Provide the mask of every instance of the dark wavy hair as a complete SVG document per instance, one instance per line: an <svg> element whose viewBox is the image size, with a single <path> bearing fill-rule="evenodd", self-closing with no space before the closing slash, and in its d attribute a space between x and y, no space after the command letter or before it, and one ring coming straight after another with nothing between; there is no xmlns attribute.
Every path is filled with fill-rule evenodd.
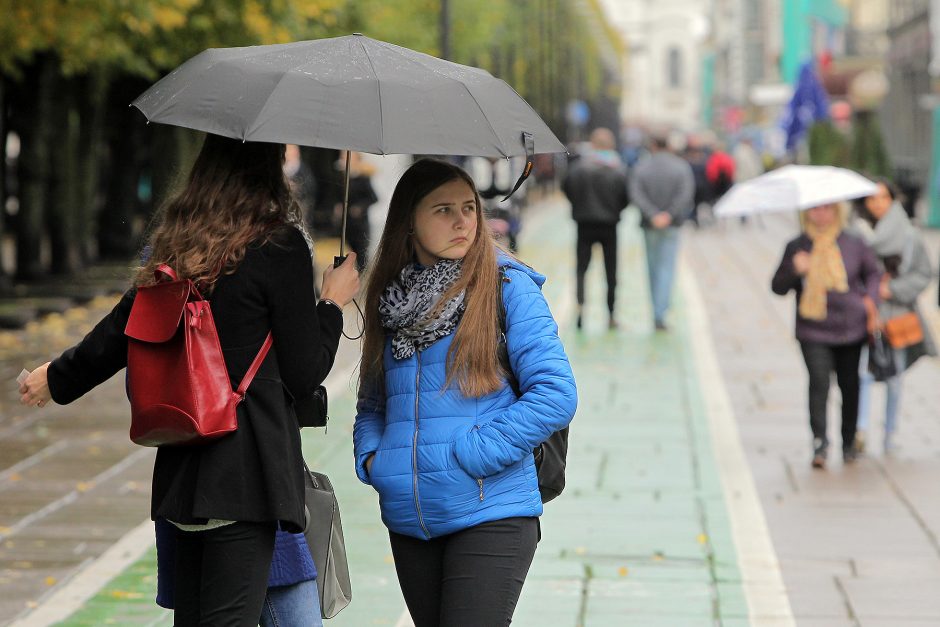
<svg viewBox="0 0 940 627"><path fill-rule="evenodd" d="M285 147L281 144L249 142L208 134L183 188L165 202L157 214L149 239L150 257L136 273L135 284L139 286L154 283L154 268L165 263L172 267L181 278L189 278L209 291L220 276L234 271L242 259L249 243L270 236L278 227L291 222L295 204L282 169Z"/></svg>

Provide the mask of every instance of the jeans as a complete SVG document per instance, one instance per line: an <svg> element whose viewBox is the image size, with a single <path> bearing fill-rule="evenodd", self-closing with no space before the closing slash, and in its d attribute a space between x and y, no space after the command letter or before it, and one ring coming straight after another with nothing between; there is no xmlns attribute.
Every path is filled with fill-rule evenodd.
<svg viewBox="0 0 940 627"><path fill-rule="evenodd" d="M422 540L390 532L391 546L399 581L406 604L416 627L500 627L509 625L538 542L538 518L517 517L488 522L443 537Z"/></svg>
<svg viewBox="0 0 940 627"><path fill-rule="evenodd" d="M577 302L579 306L584 304L585 296L585 275L589 265L594 244L599 243L602 249L607 283L607 303L608 311L613 315L615 304L615 296L617 280L617 224L577 223L576 261L576 292Z"/></svg>
<svg viewBox="0 0 940 627"><path fill-rule="evenodd" d="M663 229L656 229L648 228L643 230L646 250L650 291L655 322L663 323L670 305L676 262L679 246L679 229L675 227L668 227Z"/></svg>
<svg viewBox="0 0 940 627"><path fill-rule="evenodd" d="M810 424L814 440L814 449L823 453L827 450L829 442L827 435L827 404L832 372L835 371L838 385L842 394L842 406L841 410L842 422L841 429L843 450L849 450L854 444L858 416L859 394L859 366L863 342L846 345L833 345L801 341L800 344L809 375L809 402Z"/></svg>
<svg viewBox="0 0 940 627"><path fill-rule="evenodd" d="M292 585L269 588L265 600L260 622L261 627L323 627L316 580L309 580Z"/></svg>
<svg viewBox="0 0 940 627"><path fill-rule="evenodd" d="M267 589L267 581L274 548L276 523L237 522L206 531L177 531L177 548L174 623L175 627L257 627Z"/></svg>
<svg viewBox="0 0 940 627"><path fill-rule="evenodd" d="M902 375L906 365L907 349L893 349L894 359L898 374L886 380L885 435L887 440L895 432L897 423L902 387ZM873 375L868 371L868 350L867 345L862 352L860 363L860 381L858 430L867 430L870 422L871 403L870 398L872 386L875 382Z"/></svg>

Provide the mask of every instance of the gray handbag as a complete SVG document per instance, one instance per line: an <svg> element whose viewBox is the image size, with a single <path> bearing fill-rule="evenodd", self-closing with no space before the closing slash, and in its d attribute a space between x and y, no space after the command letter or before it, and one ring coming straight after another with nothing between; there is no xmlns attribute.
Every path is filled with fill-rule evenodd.
<svg viewBox="0 0 940 627"><path fill-rule="evenodd" d="M349 604L352 596L346 551L338 504L330 481L326 475L309 470L304 464L306 524L304 535L317 570L317 583L322 617L328 619L335 616Z"/></svg>

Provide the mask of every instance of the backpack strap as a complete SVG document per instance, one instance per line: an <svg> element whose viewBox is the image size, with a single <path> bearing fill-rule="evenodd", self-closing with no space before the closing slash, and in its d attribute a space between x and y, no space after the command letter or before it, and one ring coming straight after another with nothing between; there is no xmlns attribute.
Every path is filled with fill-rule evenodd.
<svg viewBox="0 0 940 627"><path fill-rule="evenodd" d="M262 346L238 387L236 393L239 397L243 399L253 379L267 355L273 343L273 337L272 332L269 332Z"/></svg>
<svg viewBox="0 0 940 627"><path fill-rule="evenodd" d="M175 271L167 264L161 264L154 270L154 276L158 283L168 279L171 281L176 281L178 277Z"/></svg>
<svg viewBox="0 0 940 627"><path fill-rule="evenodd" d="M504 266L500 266L498 270L497 303L497 310L499 326L499 334L497 350L497 356L501 367L506 375L508 383L517 397L521 395L518 381L512 369L509 359L506 335L506 313L503 300L503 284L512 281L506 274Z"/></svg>

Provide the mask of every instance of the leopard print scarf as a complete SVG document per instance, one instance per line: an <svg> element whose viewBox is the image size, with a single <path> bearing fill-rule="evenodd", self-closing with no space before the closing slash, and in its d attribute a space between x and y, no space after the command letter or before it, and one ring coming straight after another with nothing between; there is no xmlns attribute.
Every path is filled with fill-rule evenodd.
<svg viewBox="0 0 940 627"><path fill-rule="evenodd" d="M433 342L452 333L458 324L465 309L465 292L461 292L446 302L437 316L432 319L427 318L437 306L442 296L460 277L462 260L443 259L431 266L426 267L411 263L403 269L398 278L388 285L379 300L379 316L383 327L394 334L392 340L392 351L395 359L406 359L430 346Z"/></svg>

